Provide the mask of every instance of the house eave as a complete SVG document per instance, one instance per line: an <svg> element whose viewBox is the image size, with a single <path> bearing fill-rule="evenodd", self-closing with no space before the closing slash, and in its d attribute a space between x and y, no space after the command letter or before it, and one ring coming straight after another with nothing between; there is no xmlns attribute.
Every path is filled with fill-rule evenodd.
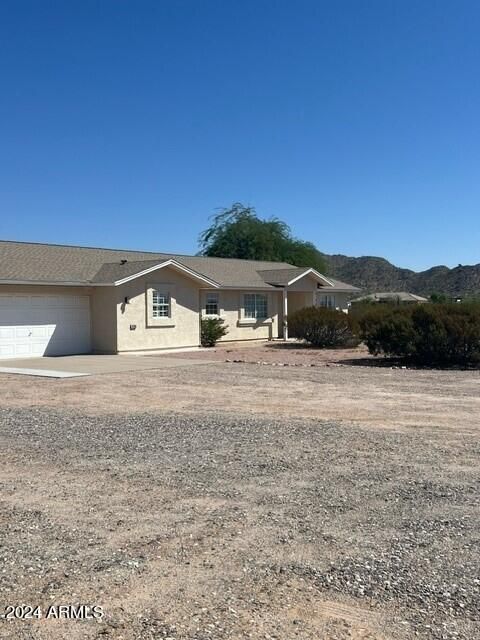
<svg viewBox="0 0 480 640"><path fill-rule="evenodd" d="M1 279L0 282L1 285L10 285L49 286L57 286L80 287L88 287L97 286L88 281L49 281L27 280L17 280Z"/></svg>

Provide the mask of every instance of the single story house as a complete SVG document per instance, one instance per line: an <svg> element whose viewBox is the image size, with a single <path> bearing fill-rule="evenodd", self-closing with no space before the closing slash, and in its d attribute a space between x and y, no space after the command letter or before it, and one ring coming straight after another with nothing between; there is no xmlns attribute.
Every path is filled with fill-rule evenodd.
<svg viewBox="0 0 480 640"><path fill-rule="evenodd" d="M0 358L10 358L88 353L118 353L198 346L200 341L200 318L204 316L222 317L228 327L227 341L284 338L288 336L286 318L291 311L315 304L347 310L347 301L358 289L323 275L312 268L301 268L285 263L241 260L47 244L0 241Z"/></svg>
<svg viewBox="0 0 480 640"><path fill-rule="evenodd" d="M421 304L429 302L427 298L408 292L383 292L379 293L373 293L358 297L350 301L352 305L364 303L379 303L402 304Z"/></svg>

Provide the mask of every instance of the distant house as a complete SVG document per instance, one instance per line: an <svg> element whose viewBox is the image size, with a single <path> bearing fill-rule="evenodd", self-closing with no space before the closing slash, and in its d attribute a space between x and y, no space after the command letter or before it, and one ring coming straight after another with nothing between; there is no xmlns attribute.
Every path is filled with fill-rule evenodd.
<svg viewBox="0 0 480 640"><path fill-rule="evenodd" d="M0 358L11 358L82 353L117 353L199 346L200 340L200 318L219 317L228 325L227 341L288 338L287 316L298 308L319 305L346 310L349 298L361 290L323 275L313 268L299 267L286 263L205 257L58 245L0 241Z"/></svg>
<svg viewBox="0 0 480 640"><path fill-rule="evenodd" d="M364 303L379 303L402 304L421 304L429 302L427 298L408 292L382 292L380 293L371 293L351 300L352 305Z"/></svg>

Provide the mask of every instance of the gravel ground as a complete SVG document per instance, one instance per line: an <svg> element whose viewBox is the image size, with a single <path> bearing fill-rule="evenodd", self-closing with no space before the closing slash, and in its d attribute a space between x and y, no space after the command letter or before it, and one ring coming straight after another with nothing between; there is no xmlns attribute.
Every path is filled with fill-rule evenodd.
<svg viewBox="0 0 480 640"><path fill-rule="evenodd" d="M471 640L480 636L478 433L431 427L395 431L307 419L229 416L221 412L198 415L167 413L93 414L58 408L27 409L13 407L0 410L1 467L0 591L3 603L38 605L88 603L105 607L103 621L1 621L0 637L24 639L92 638L193 640L250 638L356 640L418 639Z"/></svg>
<svg viewBox="0 0 480 640"><path fill-rule="evenodd" d="M478 434L480 407L480 371L428 371L339 365L308 367L287 367L218 362L209 364L115 374L107 374L59 380L0 374L0 406L32 408L44 407L76 410L91 414L116 412L128 415L142 411L188 413L195 416L201 411L209 410L234 415L243 415L322 419L349 425L354 424L382 429L416 429L419 425L452 430L456 434Z"/></svg>

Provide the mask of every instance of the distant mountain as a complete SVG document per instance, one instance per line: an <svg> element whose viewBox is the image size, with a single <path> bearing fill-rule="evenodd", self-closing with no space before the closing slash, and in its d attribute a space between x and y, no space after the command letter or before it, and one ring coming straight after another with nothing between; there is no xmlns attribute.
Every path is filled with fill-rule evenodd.
<svg viewBox="0 0 480 640"><path fill-rule="evenodd" d="M407 291L427 297L433 293L442 293L451 296L480 296L480 264L469 266L459 266L451 269L445 266L436 266L421 272L415 272L411 270L397 267L383 258L367 256L361 257L350 257L343 255L324 255L328 265L328 273L333 277L360 287L368 292L395 291Z"/></svg>

